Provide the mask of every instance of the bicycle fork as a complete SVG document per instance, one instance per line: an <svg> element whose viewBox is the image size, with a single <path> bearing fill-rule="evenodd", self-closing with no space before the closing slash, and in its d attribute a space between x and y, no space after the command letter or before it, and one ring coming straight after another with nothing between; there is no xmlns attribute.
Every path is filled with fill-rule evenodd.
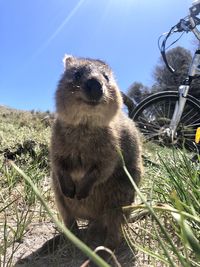
<svg viewBox="0 0 200 267"><path fill-rule="evenodd" d="M167 134L170 139L171 137L171 140L172 144L175 140L176 136L176 131L179 123L181 119L187 98L188 90L189 92L190 85L193 79L199 75L200 75L200 40L199 42L198 49L196 50L192 60L192 62L189 69L187 78L184 80L183 84L179 86L179 98L177 102L176 103L175 108L169 128L167 130ZM195 28L193 31L195 35L197 34L195 30Z"/></svg>
<svg viewBox="0 0 200 267"><path fill-rule="evenodd" d="M176 138L176 134L177 128L182 116L185 105L187 98L186 99L189 89L190 85L182 85L180 86L179 87L179 96L178 101L176 101L175 109L170 123L169 128L167 133L170 138L172 143L174 143Z"/></svg>

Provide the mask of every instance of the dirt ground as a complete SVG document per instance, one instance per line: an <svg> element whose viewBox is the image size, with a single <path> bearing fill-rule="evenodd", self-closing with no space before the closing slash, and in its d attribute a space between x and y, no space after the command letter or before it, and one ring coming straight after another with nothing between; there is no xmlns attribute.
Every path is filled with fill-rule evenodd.
<svg viewBox="0 0 200 267"><path fill-rule="evenodd" d="M35 224L30 226L29 229L25 235L22 244L16 244L16 246L20 245L13 256L14 267L57 267L55 266L64 267L79 267L85 262L87 258L81 251L76 248L59 233L55 228L54 223L48 222ZM139 266L135 261L135 256L124 240L120 246L115 252L116 257L122 266L126 267ZM101 238L98 234L92 237L88 234L87 227L80 227L78 235L80 239L87 243L90 247L95 248L97 243L101 242ZM8 254L9 256L9 249Z"/></svg>

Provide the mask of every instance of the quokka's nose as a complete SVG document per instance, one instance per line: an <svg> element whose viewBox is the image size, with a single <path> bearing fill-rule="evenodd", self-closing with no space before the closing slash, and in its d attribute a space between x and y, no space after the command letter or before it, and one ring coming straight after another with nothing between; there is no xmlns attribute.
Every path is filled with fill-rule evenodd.
<svg viewBox="0 0 200 267"><path fill-rule="evenodd" d="M88 97L89 100L94 101L99 101L103 95L103 89L101 83L95 78L90 78L92 79L88 79L85 83L84 89L87 97Z"/></svg>

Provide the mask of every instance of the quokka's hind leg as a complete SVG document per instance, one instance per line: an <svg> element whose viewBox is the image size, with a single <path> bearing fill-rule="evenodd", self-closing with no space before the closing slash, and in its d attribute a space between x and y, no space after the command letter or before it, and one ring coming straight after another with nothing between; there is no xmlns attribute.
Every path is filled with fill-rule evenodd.
<svg viewBox="0 0 200 267"><path fill-rule="evenodd" d="M97 220L90 221L88 226L87 233L87 241L91 242L92 245L95 249L98 246L104 245L104 241L106 237L106 228L104 224L101 220L95 219Z"/></svg>
<svg viewBox="0 0 200 267"><path fill-rule="evenodd" d="M101 235L103 234L103 236L106 232L106 227L104 223L101 218L99 219L100 218L93 220L92 220L89 222L88 229L89 234L96 234L94 233Z"/></svg>
<svg viewBox="0 0 200 267"><path fill-rule="evenodd" d="M120 244L122 237L121 228L122 218L115 214L110 214L103 219L105 219L104 223L106 226L105 239L103 243L103 245L105 248L96 252L100 257L104 259L104 261L105 261L112 266L116 266L111 263L114 263L112 258L111 254L112 252L116 253L114 251ZM97 267L97 265L95 263L91 262L90 261L89 267ZM106 250L107 247L110 251L111 249L111 253ZM112 211L109 213L113 213Z"/></svg>
<svg viewBox="0 0 200 267"><path fill-rule="evenodd" d="M58 208L59 212L66 227L73 231L78 231L78 226L76 221L70 209L66 204L65 201L65 197L61 191L59 186L58 184L54 182L54 180L53 179L54 185L54 190L56 202L56 204Z"/></svg>
<svg viewBox="0 0 200 267"><path fill-rule="evenodd" d="M109 248L109 249L113 250L118 247L121 241L122 237L121 224L122 226L123 221L124 221L122 212L119 210L116 210L108 212L105 217L106 230L106 237L104 242L104 246Z"/></svg>
<svg viewBox="0 0 200 267"><path fill-rule="evenodd" d="M78 231L78 227L77 223L70 210L64 203L64 199L61 199L60 197L59 202L57 199L57 206L60 213L63 221L66 227L73 231L74 232Z"/></svg>

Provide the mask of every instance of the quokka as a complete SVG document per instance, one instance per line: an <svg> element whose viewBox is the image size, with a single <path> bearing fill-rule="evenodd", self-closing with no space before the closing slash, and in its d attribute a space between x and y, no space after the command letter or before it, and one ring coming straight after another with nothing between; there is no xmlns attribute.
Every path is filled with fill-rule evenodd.
<svg viewBox="0 0 200 267"><path fill-rule="evenodd" d="M56 93L56 105L57 117L53 127L51 144L52 177L56 201L59 211L67 227L77 227L76 220L78 218L87 219L91 222L101 226L105 231L106 235L104 245L112 249L118 245L121 239L121 225L124 221L123 219L122 206L129 205L134 201L135 194L128 177L124 172L121 159L119 155L119 149L122 152L126 166L137 185L141 178L142 171L141 148L139 133L135 126L134 122L125 115L122 111L122 98L120 91L109 66L101 60L96 60L84 58L76 58L72 56L66 56L64 59L65 70L58 85Z"/></svg>

